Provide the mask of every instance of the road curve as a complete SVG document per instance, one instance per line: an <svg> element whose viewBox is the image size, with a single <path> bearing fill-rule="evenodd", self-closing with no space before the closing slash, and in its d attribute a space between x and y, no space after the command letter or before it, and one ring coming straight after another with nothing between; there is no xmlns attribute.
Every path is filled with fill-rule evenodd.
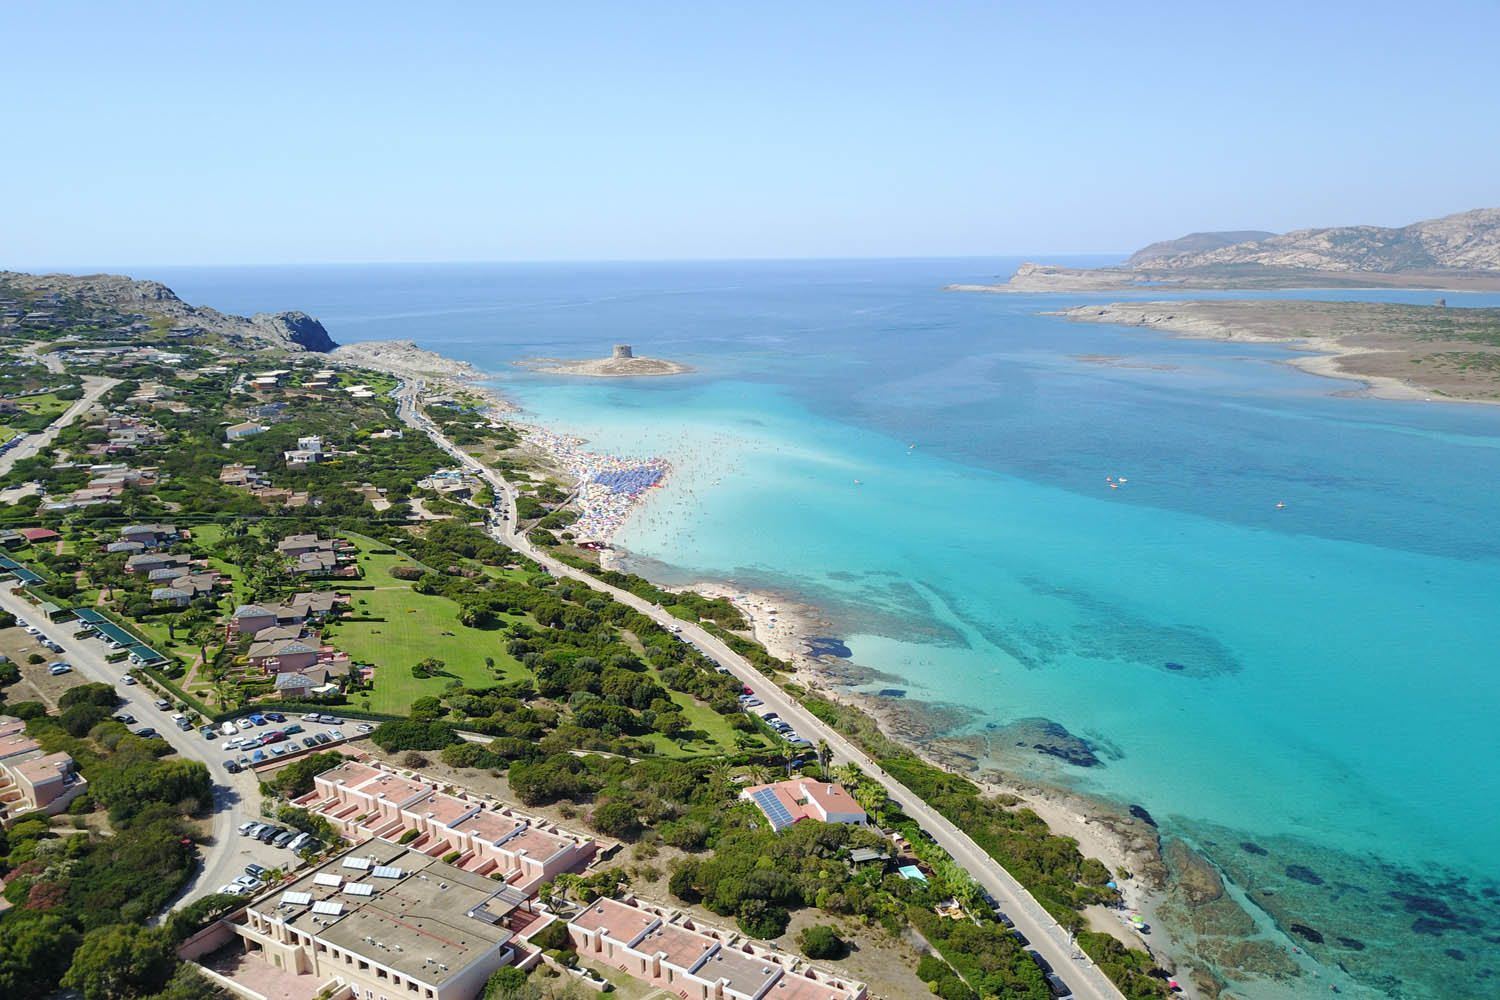
<svg viewBox="0 0 1500 1000"><path fill-rule="evenodd" d="M815 717L721 640L693 622L677 619L657 606L633 594L611 586L544 553L516 530L515 494L503 478L455 446L416 407L415 401L424 384L419 380L397 387L398 411L404 422L427 433L438 446L483 478L506 503L509 518L494 533L498 539L549 569L553 574L577 579L646 615L667 628L676 627L755 692L771 708L812 741L826 739L833 761L855 763L865 775L881 782L890 797L983 886L992 893L1023 934L1072 990L1077 1000L1125 1000L1120 992L1089 957L1080 950L1067 931L1004 869L961 830L926 804L920 797L880 769L872 759L821 720Z"/></svg>
<svg viewBox="0 0 1500 1000"><path fill-rule="evenodd" d="M44 430L32 434L0 458L0 476L7 474L18 460L34 456L53 441L59 432L73 422L115 384L120 380L95 376L82 376L84 395L56 418Z"/></svg>
<svg viewBox="0 0 1500 1000"><path fill-rule="evenodd" d="M171 908L175 909L211 893L243 872L249 853L241 844L236 828L241 822L258 816L253 805L260 794L256 782L245 774L229 775L219 762L227 755L219 750L220 740L207 741L197 729L181 730L170 720L174 710L160 711L153 703L157 695L142 685L126 686L119 683L124 674L123 664L109 664L105 659L105 647L99 639L77 639L73 634L79 623L51 624L42 619L38 610L10 590L0 588L0 606L37 627L64 649L58 657L65 660L87 680L111 684L128 703L116 711L128 711L138 722L132 729L150 725L165 738L182 757L203 762L208 768L212 782L214 810L210 841L200 846L200 865Z"/></svg>

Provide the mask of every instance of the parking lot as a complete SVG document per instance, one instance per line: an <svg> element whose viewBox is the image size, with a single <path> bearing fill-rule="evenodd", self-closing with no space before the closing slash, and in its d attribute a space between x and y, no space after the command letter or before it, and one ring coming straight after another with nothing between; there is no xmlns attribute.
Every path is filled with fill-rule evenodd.
<svg viewBox="0 0 1500 1000"><path fill-rule="evenodd" d="M42 646L40 638L18 627L0 630L0 652L17 665L22 675L22 680L6 690L6 700L12 703L33 700L41 701L50 707L55 707L58 699L64 691L86 681L74 671L53 675L47 664L66 660L65 656ZM43 662L31 665L27 660L33 655L42 656Z"/></svg>
<svg viewBox="0 0 1500 1000"><path fill-rule="evenodd" d="M199 733L205 741L217 745L220 756L219 763L231 772L252 768L292 758L301 753L324 750L344 741L361 738L373 728L370 723L317 713L287 714L274 711L255 713L215 726L211 737L206 726L199 729Z"/></svg>

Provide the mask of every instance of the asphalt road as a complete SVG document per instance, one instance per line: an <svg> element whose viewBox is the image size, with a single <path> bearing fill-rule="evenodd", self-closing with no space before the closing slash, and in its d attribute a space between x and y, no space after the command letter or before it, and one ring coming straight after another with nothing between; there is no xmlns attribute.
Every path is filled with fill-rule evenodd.
<svg viewBox="0 0 1500 1000"><path fill-rule="evenodd" d="M50 445L62 428L67 427L114 385L118 384L118 380L94 376L83 376L84 395L70 406L42 431L30 434L19 444L0 458L0 475L7 474L18 460L31 457Z"/></svg>
<svg viewBox="0 0 1500 1000"><path fill-rule="evenodd" d="M0 606L35 626L64 649L55 657L66 661L86 680L112 684L125 702L115 710L130 713L137 721L131 731L147 726L156 729L182 757L206 763L213 781L214 810L210 840L200 846L200 865L173 908L178 908L231 882L252 861L250 843L236 834L237 825L257 817L259 794L257 781L246 772L232 776L222 768L222 759L230 755L219 751L220 741L208 742L197 729L181 730L170 720L174 710L161 711L153 703L157 695L142 685L127 686L120 682L125 673L124 664L109 664L105 659L107 648L99 638L78 639L73 635L80 623L51 624L42 620L35 609L9 590L0 590ZM267 848L260 853L277 853Z"/></svg>
<svg viewBox="0 0 1500 1000"><path fill-rule="evenodd" d="M485 479L505 502L508 516L495 534L500 540L548 568L555 575L575 578L648 616L667 628L675 628L751 688L762 701L811 741L826 740L834 763L855 762L864 774L882 783L891 798L990 893L1030 942L1030 947L1041 954L1080 1000L1124 1000L1120 991L1077 946L1067 931L1048 914L1015 879L957 827L925 804L920 797L881 770L874 761L805 709L720 640L694 623L676 619L659 607L631 593L611 587L588 574L556 561L516 532L515 495L506 481L447 440L416 408L413 401L423 386L419 380L398 388L399 412L404 421L423 431L460 463Z"/></svg>

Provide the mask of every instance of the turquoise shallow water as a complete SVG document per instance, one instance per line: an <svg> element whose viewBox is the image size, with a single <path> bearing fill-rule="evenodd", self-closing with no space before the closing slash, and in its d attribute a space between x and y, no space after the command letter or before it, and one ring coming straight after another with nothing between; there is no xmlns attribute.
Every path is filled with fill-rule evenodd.
<svg viewBox="0 0 1500 1000"><path fill-rule="evenodd" d="M998 735L1014 720L1044 716L1091 742L1102 764L1084 769L992 741L991 754L1011 768L1149 809L1166 830L1187 836L1279 921L1321 929L1318 980L1244 990L1259 996L1325 995L1330 978L1356 996L1460 997L1496 994L1500 819L1500 735L1493 635L1499 599L1500 408L1333 397L1353 387L1278 366L1276 349L1170 340L1148 331L1070 324L1035 312L1085 298L941 294L939 285L1004 273L1012 261L952 261L169 272L160 276L187 298L234 311L300 307L321 316L338 341L403 337L487 368L537 423L589 437L597 450L672 458L677 474L618 538L636 565L676 581L714 577L787 593L827 610L858 663L890 678L871 682L941 706L952 733ZM694 365L698 374L675 379L596 382L548 378L508 367L518 357L600 355L615 341ZM1431 293L1303 293L1429 302ZM1447 295L1450 306L1500 304L1500 297ZM1129 366L1088 363L1076 355L1117 355Z"/></svg>

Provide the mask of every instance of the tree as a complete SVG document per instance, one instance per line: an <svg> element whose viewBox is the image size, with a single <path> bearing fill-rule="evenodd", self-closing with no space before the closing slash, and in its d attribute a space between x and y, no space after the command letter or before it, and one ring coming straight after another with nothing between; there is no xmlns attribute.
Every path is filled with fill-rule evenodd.
<svg viewBox="0 0 1500 1000"><path fill-rule="evenodd" d="M812 925L801 930L797 937L798 946L807 957L814 959L834 959L841 958L847 953L847 945L841 938L834 927L826 925Z"/></svg>
<svg viewBox="0 0 1500 1000"><path fill-rule="evenodd" d="M521 1000L525 998L540 997L540 991L528 983L528 978L525 972L512 966L507 966L496 971L489 979L485 987L484 1000Z"/></svg>
<svg viewBox="0 0 1500 1000"><path fill-rule="evenodd" d="M437 658L427 657L411 668L413 677L423 679L434 676L444 671L446 666L445 661Z"/></svg>
<svg viewBox="0 0 1500 1000"><path fill-rule="evenodd" d="M819 738L817 745L817 755L821 771L826 778L828 772L828 762L830 758L830 750L826 738Z"/></svg>
<svg viewBox="0 0 1500 1000"><path fill-rule="evenodd" d="M130 1000L155 993L164 988L174 972L176 960L167 931L163 928L148 928L135 925L114 924L90 931L73 954L72 962L61 981L63 985L80 990L86 1000Z"/></svg>
<svg viewBox="0 0 1500 1000"><path fill-rule="evenodd" d="M599 806L593 811L592 823L596 829L607 835L619 838L626 838L634 835L640 831L641 826L635 809L624 801L610 801Z"/></svg>
<svg viewBox="0 0 1500 1000"><path fill-rule="evenodd" d="M21 910L0 923L0 996L12 1000L35 1000L53 991L67 968L69 958L81 938L68 922L56 915L33 916Z"/></svg>
<svg viewBox="0 0 1500 1000"><path fill-rule="evenodd" d="M192 964L184 962L180 964L165 989L149 1000L223 1000L223 990L199 973Z"/></svg>

